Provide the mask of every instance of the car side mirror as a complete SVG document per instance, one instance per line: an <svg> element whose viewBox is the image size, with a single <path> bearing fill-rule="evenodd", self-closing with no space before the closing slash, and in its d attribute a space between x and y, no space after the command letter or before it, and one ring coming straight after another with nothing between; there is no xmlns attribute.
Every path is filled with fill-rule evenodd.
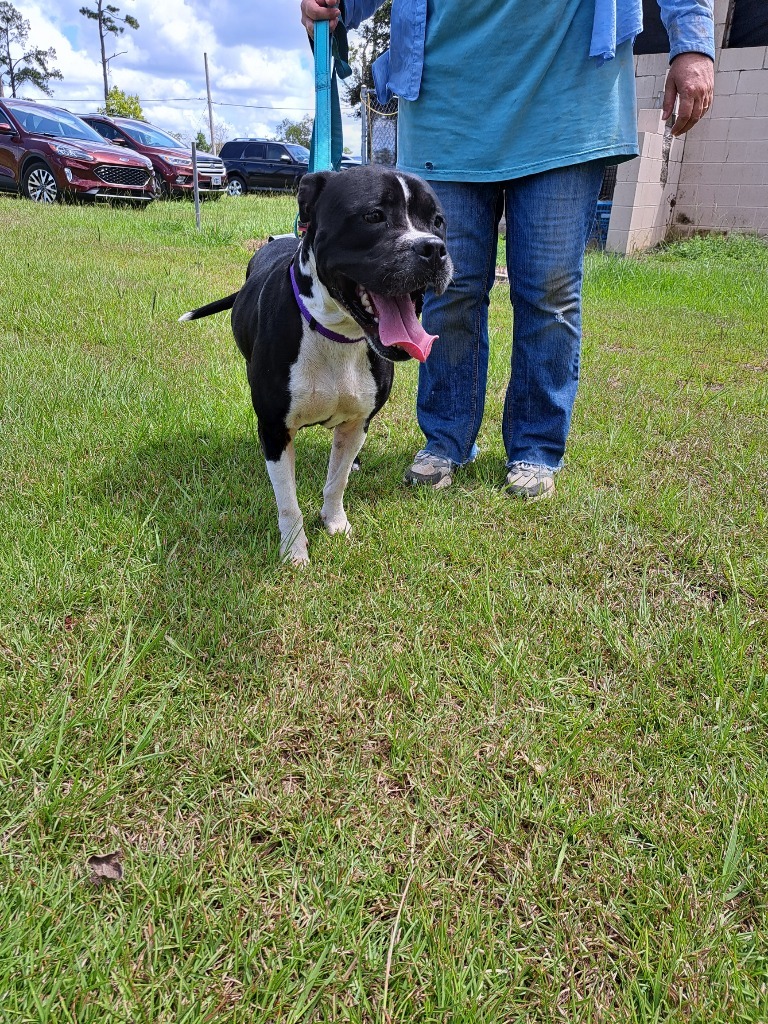
<svg viewBox="0 0 768 1024"><path fill-rule="evenodd" d="M287 154L283 153L280 158L281 161L289 163L292 162L290 156Z"/></svg>
<svg viewBox="0 0 768 1024"><path fill-rule="evenodd" d="M11 135L16 134L15 128L10 124L6 122L0 122L0 135Z"/></svg>

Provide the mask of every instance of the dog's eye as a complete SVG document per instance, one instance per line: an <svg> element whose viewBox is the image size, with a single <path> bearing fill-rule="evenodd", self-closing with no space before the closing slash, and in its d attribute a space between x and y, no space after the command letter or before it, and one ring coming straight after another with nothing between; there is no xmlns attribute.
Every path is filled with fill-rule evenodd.
<svg viewBox="0 0 768 1024"><path fill-rule="evenodd" d="M445 219L439 214L435 216L434 222L434 226L439 229L445 225Z"/></svg>
<svg viewBox="0 0 768 1024"><path fill-rule="evenodd" d="M368 212L364 214L364 220L369 223L380 223L385 221L385 216L383 211L377 209Z"/></svg>

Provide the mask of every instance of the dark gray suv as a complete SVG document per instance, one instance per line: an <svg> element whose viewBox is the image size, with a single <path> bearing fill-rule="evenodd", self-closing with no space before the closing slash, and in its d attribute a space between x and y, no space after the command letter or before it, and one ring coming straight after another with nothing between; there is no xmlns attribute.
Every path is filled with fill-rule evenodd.
<svg viewBox="0 0 768 1024"><path fill-rule="evenodd" d="M226 168L229 194L235 196L241 195L249 191L296 191L299 181L308 168L309 150L303 146L286 142L277 142L264 139L238 138L224 143L219 155Z"/></svg>

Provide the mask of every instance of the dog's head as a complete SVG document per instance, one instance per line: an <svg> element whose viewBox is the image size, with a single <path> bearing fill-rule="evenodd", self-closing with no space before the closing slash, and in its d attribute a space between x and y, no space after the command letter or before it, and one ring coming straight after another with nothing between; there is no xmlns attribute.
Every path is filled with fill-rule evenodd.
<svg viewBox="0 0 768 1024"><path fill-rule="evenodd" d="M298 195L300 219L308 226L302 249L305 256L312 255L319 280L335 300L342 305L364 331L373 350L393 362L413 356L423 362L435 338L427 335L418 321L424 290L431 288L440 295L447 287L454 269L446 249L446 223L437 198L429 184L414 176L379 166L367 165L340 172L308 173L302 178Z"/></svg>

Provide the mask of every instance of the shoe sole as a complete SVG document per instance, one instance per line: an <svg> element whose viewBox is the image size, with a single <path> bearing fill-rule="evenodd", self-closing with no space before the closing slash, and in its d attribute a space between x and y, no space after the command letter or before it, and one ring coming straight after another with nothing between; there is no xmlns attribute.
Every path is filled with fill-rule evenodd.
<svg viewBox="0 0 768 1024"><path fill-rule="evenodd" d="M405 483L414 486L427 486L434 490L440 490L449 487L454 480L450 474L447 475L433 474L429 476L420 476L408 471L403 478Z"/></svg>
<svg viewBox="0 0 768 1024"><path fill-rule="evenodd" d="M513 485L506 485L504 489L509 496L531 502L543 500L553 497L555 492L555 487L553 482L549 487L546 487L536 492L532 492L528 491L523 488L517 488Z"/></svg>

